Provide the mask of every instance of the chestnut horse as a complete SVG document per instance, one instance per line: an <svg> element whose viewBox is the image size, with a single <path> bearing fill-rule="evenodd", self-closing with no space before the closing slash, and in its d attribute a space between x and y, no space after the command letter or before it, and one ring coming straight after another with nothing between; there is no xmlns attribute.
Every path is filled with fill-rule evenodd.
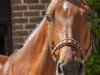
<svg viewBox="0 0 100 75"><path fill-rule="evenodd" d="M89 8L84 0L52 0L47 10L46 15L40 24L36 29L29 37L26 41L22 48L18 51L12 54L5 63L2 67L0 71L0 75L84 75L84 61L86 61L90 54L92 45L90 33L90 27L91 29L90 23L87 19L87 15L90 10Z"/></svg>

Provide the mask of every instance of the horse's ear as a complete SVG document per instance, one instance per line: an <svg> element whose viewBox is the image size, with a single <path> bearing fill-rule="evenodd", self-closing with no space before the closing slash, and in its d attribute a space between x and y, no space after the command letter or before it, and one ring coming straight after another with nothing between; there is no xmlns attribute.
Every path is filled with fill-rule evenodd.
<svg viewBox="0 0 100 75"><path fill-rule="evenodd" d="M53 0L50 1L52 2Z"/></svg>
<svg viewBox="0 0 100 75"><path fill-rule="evenodd" d="M51 2L54 1L56 0L51 0Z"/></svg>
<svg viewBox="0 0 100 75"><path fill-rule="evenodd" d="M59 0L51 0L51 2L54 1L61 1Z"/></svg>

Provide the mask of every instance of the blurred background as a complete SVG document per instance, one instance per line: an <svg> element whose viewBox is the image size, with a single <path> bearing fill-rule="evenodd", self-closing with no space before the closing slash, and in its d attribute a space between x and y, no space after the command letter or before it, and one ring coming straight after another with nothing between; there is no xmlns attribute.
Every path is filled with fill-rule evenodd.
<svg viewBox="0 0 100 75"><path fill-rule="evenodd" d="M36 26L36 25L40 23L40 22L43 18L45 15L45 14L47 7L49 4L51 0L0 0L0 54L9 55L12 53L21 46L32 31ZM94 50L93 49L92 54L89 59L85 64L86 65L85 70L87 74L85 75L100 75L100 0L87 0L88 5L90 6L91 10L90 20L92 25L92 32L94 41L96 48L96 50Z"/></svg>
<svg viewBox="0 0 100 75"><path fill-rule="evenodd" d="M87 2L89 5L91 9L91 11L93 14L91 17L92 31L94 41L96 48L96 50L92 51L92 56L91 54L90 58L86 63L86 72L87 74L85 75L100 75L100 0L87 0Z"/></svg>

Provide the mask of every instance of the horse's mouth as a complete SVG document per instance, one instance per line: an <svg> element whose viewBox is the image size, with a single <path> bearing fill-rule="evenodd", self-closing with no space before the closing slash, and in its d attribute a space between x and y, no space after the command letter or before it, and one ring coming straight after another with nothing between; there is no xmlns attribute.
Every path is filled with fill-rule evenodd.
<svg viewBox="0 0 100 75"><path fill-rule="evenodd" d="M56 75L84 75L82 74L83 72L84 65L82 63L76 62L70 62L65 65L58 63L57 66L56 71Z"/></svg>

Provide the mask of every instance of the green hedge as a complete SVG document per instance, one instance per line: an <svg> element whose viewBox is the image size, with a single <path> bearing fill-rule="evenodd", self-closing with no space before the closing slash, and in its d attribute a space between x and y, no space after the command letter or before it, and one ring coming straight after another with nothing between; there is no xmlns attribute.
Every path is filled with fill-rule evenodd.
<svg viewBox="0 0 100 75"><path fill-rule="evenodd" d="M100 40L100 0L87 0L88 3L92 11L94 11L96 14L96 16L91 19L92 29L92 33L95 41L98 40ZM89 59L86 63L85 66L86 64L86 75L100 75L100 45L95 44L96 46L97 51L95 52L96 51L92 51L92 53Z"/></svg>

